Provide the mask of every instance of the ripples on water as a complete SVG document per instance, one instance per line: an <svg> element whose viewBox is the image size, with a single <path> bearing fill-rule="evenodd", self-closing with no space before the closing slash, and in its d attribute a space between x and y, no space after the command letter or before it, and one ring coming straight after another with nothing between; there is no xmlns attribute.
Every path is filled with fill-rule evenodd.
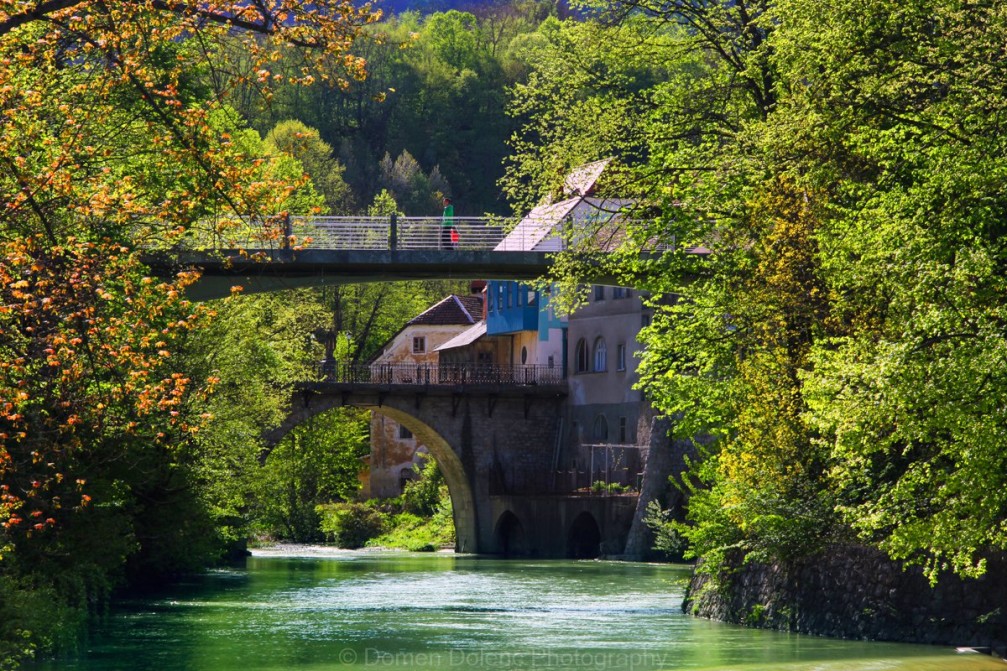
<svg viewBox="0 0 1007 671"><path fill-rule="evenodd" d="M296 550L250 557L245 569L213 571L198 582L179 586L161 597L126 601L99 627L81 658L38 666L38 670L252 671L362 669L605 671L718 670L923 671L1007 671L1007 666L982 655L959 655L945 648L842 641L746 629L685 617L680 609L687 567L588 561L503 561L451 555Z"/></svg>

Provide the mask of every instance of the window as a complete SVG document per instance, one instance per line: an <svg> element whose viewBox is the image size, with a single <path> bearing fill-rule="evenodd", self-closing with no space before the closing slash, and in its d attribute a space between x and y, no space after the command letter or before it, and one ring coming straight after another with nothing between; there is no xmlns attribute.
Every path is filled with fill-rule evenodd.
<svg viewBox="0 0 1007 671"><path fill-rule="evenodd" d="M626 371L626 345L621 343L617 345L617 352L616 371Z"/></svg>
<svg viewBox="0 0 1007 671"><path fill-rule="evenodd" d="M612 293L613 299L619 299L627 297L627 290L622 287L614 287Z"/></svg>
<svg viewBox="0 0 1007 671"><path fill-rule="evenodd" d="M555 359L554 355L549 355L547 359L547 365L549 369L553 369L555 365Z"/></svg>
<svg viewBox="0 0 1007 671"><path fill-rule="evenodd" d="M594 285L594 301L603 301L605 298L605 287L602 285Z"/></svg>
<svg viewBox="0 0 1007 671"><path fill-rule="evenodd" d="M627 444L630 442L628 438L628 427L627 418L623 416L619 416L619 444Z"/></svg>
<svg viewBox="0 0 1007 671"><path fill-rule="evenodd" d="M521 364L523 365L527 363L528 354L527 349L524 345L521 350Z"/></svg>
<svg viewBox="0 0 1007 671"><path fill-rule="evenodd" d="M505 303L505 284L501 283L497 285L497 305L498 309L503 310Z"/></svg>
<svg viewBox="0 0 1007 671"><path fill-rule="evenodd" d="M494 298L492 292L487 292L486 296L487 310L489 312L493 312L495 308Z"/></svg>
<svg viewBox="0 0 1007 671"><path fill-rule="evenodd" d="M593 372L604 372L607 368L607 347L605 341L602 337L596 339L594 346L594 361Z"/></svg>
<svg viewBox="0 0 1007 671"><path fill-rule="evenodd" d="M608 440L608 425L604 415L598 415L594 421L592 433L594 442L604 442Z"/></svg>
<svg viewBox="0 0 1007 671"><path fill-rule="evenodd" d="M641 328L645 328L651 325L651 315L648 313L641 313Z"/></svg>
<svg viewBox="0 0 1007 671"><path fill-rule="evenodd" d="M575 372L580 373L588 372L590 362L588 348L584 339L583 338L578 341L575 352Z"/></svg>
<svg viewBox="0 0 1007 671"><path fill-rule="evenodd" d="M399 439L403 439L404 440L413 438L413 434L411 432L407 427L400 425L398 435Z"/></svg>
<svg viewBox="0 0 1007 671"><path fill-rule="evenodd" d="M506 289L506 305L509 309L513 304L513 293L512 289L513 289L512 285L508 285Z"/></svg>
<svg viewBox="0 0 1007 671"><path fill-rule="evenodd" d="M425 337L421 336L416 336L418 337L413 337L412 352L415 354L424 353L426 352L425 341Z"/></svg>

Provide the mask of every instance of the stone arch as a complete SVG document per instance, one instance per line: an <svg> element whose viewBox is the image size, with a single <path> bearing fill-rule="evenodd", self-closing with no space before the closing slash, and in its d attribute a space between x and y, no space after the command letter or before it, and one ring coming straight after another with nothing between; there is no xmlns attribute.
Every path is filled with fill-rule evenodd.
<svg viewBox="0 0 1007 671"><path fill-rule="evenodd" d="M443 474L451 497L456 537L456 552L476 552L478 547L476 508L472 488L460 457L443 436L422 420L407 412L391 406L351 400L345 404L373 411L386 416L409 429L417 440L426 446L431 456L435 459ZM334 409L344 404L340 397L323 397L317 402L305 405L295 410L280 427L266 434L265 438L269 445L274 445L296 426L312 417ZM268 455L268 451L259 456L263 463Z"/></svg>
<svg viewBox="0 0 1007 671"><path fill-rule="evenodd" d="M574 520L567 535L567 557L575 559L592 559L599 557L602 537L599 526L591 513L583 511Z"/></svg>
<svg viewBox="0 0 1007 671"><path fill-rule="evenodd" d="M508 510L501 514L495 526L494 537L495 543L498 553L506 557L519 556L525 556L529 554L526 535L523 526L517 516L512 511Z"/></svg>

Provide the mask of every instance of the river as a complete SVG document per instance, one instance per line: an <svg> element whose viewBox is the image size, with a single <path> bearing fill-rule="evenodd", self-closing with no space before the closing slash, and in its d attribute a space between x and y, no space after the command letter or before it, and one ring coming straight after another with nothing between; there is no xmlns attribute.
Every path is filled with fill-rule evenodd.
<svg viewBox="0 0 1007 671"><path fill-rule="evenodd" d="M77 657L33 666L37 670L261 671L355 669L613 671L700 669L853 671L862 670L1007 671L1007 665L988 657L936 647L843 641L754 630L684 616L680 609L688 567L595 561L504 561L440 553L350 552L303 548L257 552L242 568L218 570L159 595L122 601L98 627Z"/></svg>

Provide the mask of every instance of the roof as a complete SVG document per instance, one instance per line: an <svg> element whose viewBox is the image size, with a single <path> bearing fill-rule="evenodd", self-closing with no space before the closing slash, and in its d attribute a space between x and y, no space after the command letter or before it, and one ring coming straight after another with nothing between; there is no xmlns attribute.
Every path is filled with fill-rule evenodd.
<svg viewBox="0 0 1007 671"><path fill-rule="evenodd" d="M487 326L485 321L481 321L443 344L433 349L433 351L438 352L465 346L470 344L486 334Z"/></svg>
<svg viewBox="0 0 1007 671"><path fill-rule="evenodd" d="M449 295L407 323L407 326L416 325L443 325L474 324L482 318L482 296L475 295L463 296Z"/></svg>
<svg viewBox="0 0 1007 671"><path fill-rule="evenodd" d="M587 196L592 194L598 180L611 160L611 158L607 158L579 166L573 169L565 179L564 184L564 194L571 195Z"/></svg>
<svg viewBox="0 0 1007 671"><path fill-rule="evenodd" d="M560 202L540 205L532 209L504 239L495 247L494 251L558 251L560 247L560 241L547 239L552 235L556 235L560 232L557 227L562 221L578 204L581 200L580 196Z"/></svg>

